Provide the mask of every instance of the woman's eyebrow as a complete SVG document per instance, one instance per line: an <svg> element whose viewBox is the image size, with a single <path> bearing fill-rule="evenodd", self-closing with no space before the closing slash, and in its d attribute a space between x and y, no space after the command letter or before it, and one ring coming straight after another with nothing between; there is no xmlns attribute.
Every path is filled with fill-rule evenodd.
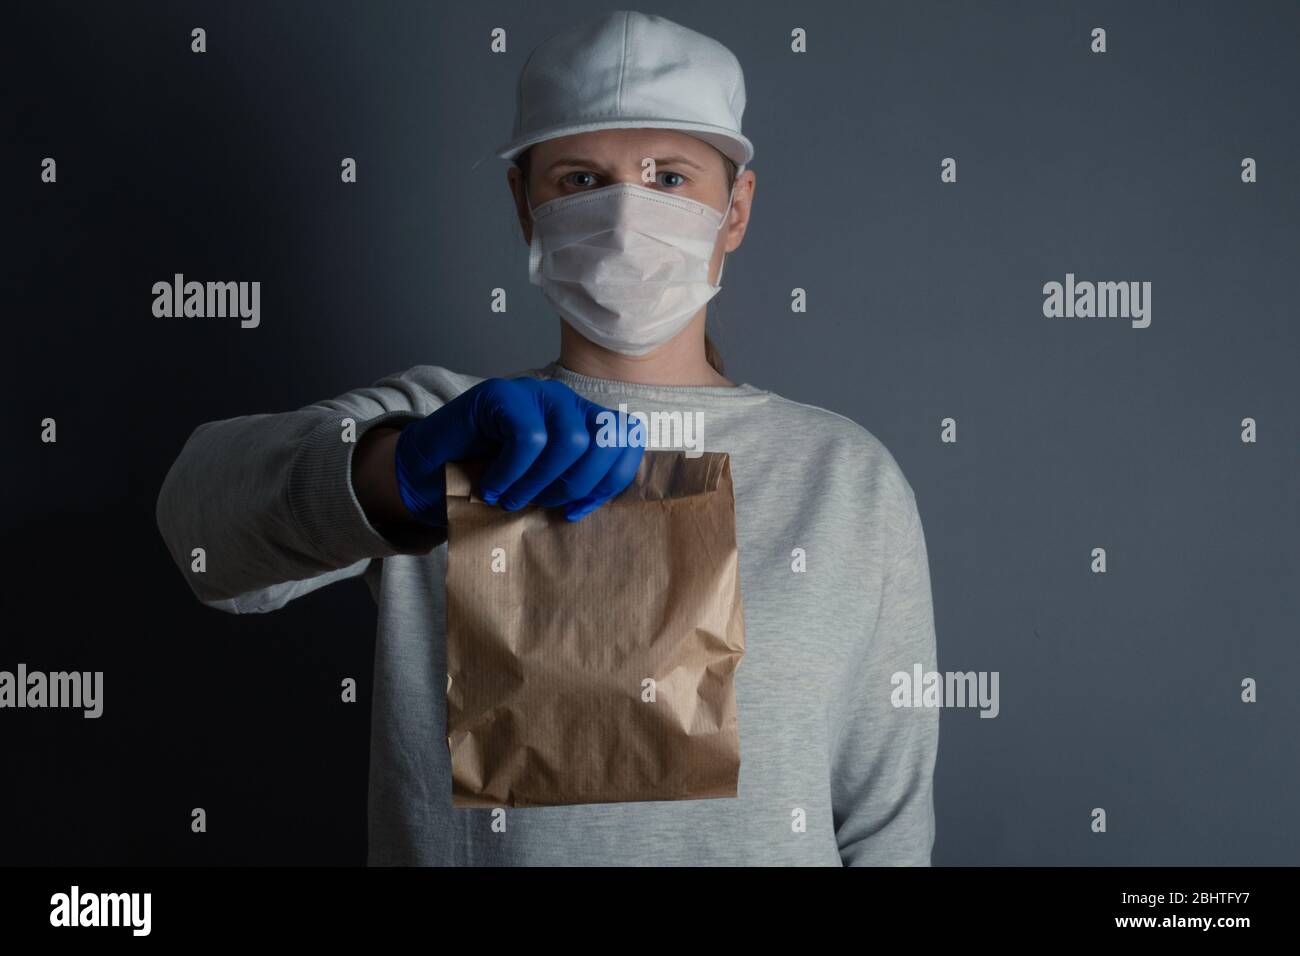
<svg viewBox="0 0 1300 956"><path fill-rule="evenodd" d="M590 160L578 157L562 157L551 163L547 168L548 172L567 166L590 167L598 165Z"/></svg>
<svg viewBox="0 0 1300 956"><path fill-rule="evenodd" d="M661 165L684 165L689 166L697 170L703 171L703 167L686 157L677 155L654 159L656 166Z"/></svg>
<svg viewBox="0 0 1300 956"><path fill-rule="evenodd" d="M589 159L578 157L561 157L552 162L548 167L548 172L552 172L560 168L571 167L596 168L600 165ZM666 165L686 165L703 172L703 167L683 155L669 156L654 158L655 166Z"/></svg>

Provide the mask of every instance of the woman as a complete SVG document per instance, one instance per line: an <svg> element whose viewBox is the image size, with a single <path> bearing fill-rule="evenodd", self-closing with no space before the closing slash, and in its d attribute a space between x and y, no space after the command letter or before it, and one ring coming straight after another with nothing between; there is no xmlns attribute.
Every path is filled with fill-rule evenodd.
<svg viewBox="0 0 1300 956"><path fill-rule="evenodd" d="M333 581L363 574L379 606L372 731L369 862L373 864L929 864L934 832L932 780L938 733L938 711L891 706L891 676L936 667L926 547L914 495L893 457L871 434L843 417L726 378L705 334L706 304L719 289L725 255L739 248L749 222L755 186L751 143L739 132L745 97L740 65L722 45L661 18L619 12L553 37L532 53L521 75L514 140L501 149L530 257L530 276L562 319L560 360L517 377L484 380L425 365L297 411L208 422L193 433L165 481L158 503L158 521L169 548L202 602L235 613L267 612ZM445 461L489 457L480 494L500 507L549 506L578 521L629 485L645 449L597 442L595 412L623 404L635 412L695 412L706 425L704 446L731 454L747 650L735 681L742 751L737 798L551 807L512 811L503 832L488 811L452 810L445 730ZM206 571L189 573L195 546L206 548Z"/></svg>

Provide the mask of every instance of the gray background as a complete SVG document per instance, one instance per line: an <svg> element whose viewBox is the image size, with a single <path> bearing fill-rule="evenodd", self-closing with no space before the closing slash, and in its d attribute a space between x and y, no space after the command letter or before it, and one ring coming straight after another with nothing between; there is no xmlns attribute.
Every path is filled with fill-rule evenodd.
<svg viewBox="0 0 1300 956"><path fill-rule="evenodd" d="M1298 864L1297 617L1297 310L1300 3L901 3L660 3L647 8L721 40L745 67L758 187L748 239L729 261L711 330L733 377L854 418L895 454L917 494L930 552L941 669L1001 672L1001 716L945 711L937 766L938 864ZM0 728L29 785L0 795L0 816L29 823L5 847L15 862L360 862L364 857L365 770L373 607L359 582L327 589L264 619L232 619L196 606L168 561L152 522L161 477L191 430L204 420L299 407L418 363L496 375L544 363L558 354L558 323L531 286L500 159L473 162L509 136L517 71L534 43L608 4L278 3L113 6L45 4L20 10L6 60L16 101L3 162L15 213L6 283L14 363L5 434L23 434L5 480L6 621L0 667L105 669L109 698L103 720L10 712ZM243 332L230 320L153 320L150 286L178 271L200 279L262 280L262 328ZM1041 286L1070 272L1080 279L1152 281L1153 323L1043 318ZM217 807L222 836L198 843L188 833L188 809ZM362 707L337 705L340 672L363 682ZM45 414L60 419L58 454L33 439ZM60 159L58 187L36 182L44 155ZM358 158L360 183L339 185L341 157ZM189 53L189 28L207 27L209 53ZM939 161L958 159L959 184L940 184ZM508 316L487 309L495 286L509 290ZM788 52L792 27L809 31L809 53ZM1244 676L1259 680L1259 704L1238 701ZM488 52L491 28L508 30L509 53ZM959 444L940 444L939 421L957 419ZM1239 182L1243 156L1258 160L1260 183ZM1109 573L1090 574L1090 550L1107 548ZM1259 421L1259 444L1239 442L1244 416ZM807 289L809 313L790 314L789 291ZM1109 53L1088 52L1094 26L1108 30ZM1090 810L1107 809L1109 833L1090 833Z"/></svg>

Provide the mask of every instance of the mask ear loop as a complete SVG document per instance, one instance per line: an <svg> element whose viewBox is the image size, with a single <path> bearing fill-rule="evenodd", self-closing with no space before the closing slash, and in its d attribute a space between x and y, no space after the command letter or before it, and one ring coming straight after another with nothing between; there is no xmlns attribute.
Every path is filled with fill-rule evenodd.
<svg viewBox="0 0 1300 956"><path fill-rule="evenodd" d="M528 190L527 178L525 177L523 185L526 205L532 227L530 231L529 270L529 276L530 284L542 286L540 268L543 255L537 226Z"/></svg>
<svg viewBox="0 0 1300 956"><path fill-rule="evenodd" d="M735 186L740 172L745 167L741 166L737 173L737 180L733 182L727 207L723 214L722 220L715 231L721 231L722 227L728 222L729 214L734 201ZM724 252L722 260L720 264L718 276L714 285L720 287L725 266L727 253Z"/></svg>

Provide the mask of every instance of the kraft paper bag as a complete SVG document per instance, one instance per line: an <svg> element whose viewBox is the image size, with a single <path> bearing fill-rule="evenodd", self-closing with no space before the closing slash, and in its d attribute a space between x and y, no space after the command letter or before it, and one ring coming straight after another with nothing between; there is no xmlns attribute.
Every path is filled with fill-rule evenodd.
<svg viewBox="0 0 1300 956"><path fill-rule="evenodd" d="M741 758L733 678L744 651L744 631L730 463L728 454L646 451L636 479L624 492L577 523L566 521L561 510L530 506L514 513L482 502L477 493L485 461L446 465L448 520L447 601L447 742L451 754L453 807L512 807L735 797Z"/></svg>

